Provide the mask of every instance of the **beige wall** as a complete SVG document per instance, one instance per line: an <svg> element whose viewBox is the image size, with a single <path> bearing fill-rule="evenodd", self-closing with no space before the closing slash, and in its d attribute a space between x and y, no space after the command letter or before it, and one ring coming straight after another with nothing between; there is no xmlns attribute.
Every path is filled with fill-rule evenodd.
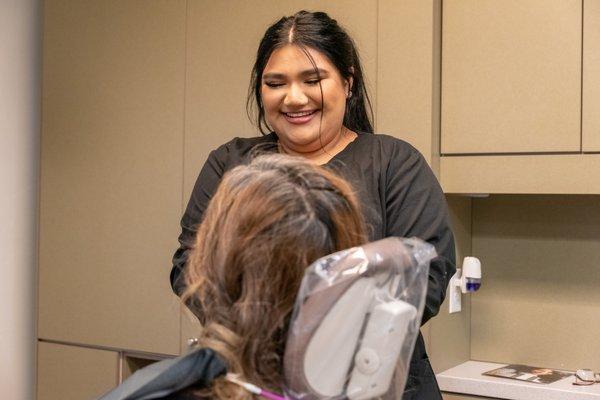
<svg viewBox="0 0 600 400"><path fill-rule="evenodd" d="M448 295L440 308L439 314L428 322L430 330L429 335L428 350L433 369L438 373L467 361L471 358L471 297L463 294L461 304L463 310L459 313L449 314ZM447 196L453 232L455 237L457 254L456 259L459 267L462 259L473 254L471 238L472 234L472 199L464 196Z"/></svg>
<svg viewBox="0 0 600 400"><path fill-rule="evenodd" d="M0 281L0 399L24 400L34 398L34 319L37 197L39 144L40 52L40 22L38 1L11 0L2 2L0 6L0 36L2 40L0 47L0 128L0 183L1 187L0 202L0 270L2 274Z"/></svg>
<svg viewBox="0 0 600 400"><path fill-rule="evenodd" d="M492 196L487 199L475 199L473 205L473 253L482 260L484 274L482 289L472 297L471 340L471 357L475 360L524 364L572 370L584 368L600 369L600 344L596 338L600 327L600 273L598 267L600 260L600 196Z"/></svg>

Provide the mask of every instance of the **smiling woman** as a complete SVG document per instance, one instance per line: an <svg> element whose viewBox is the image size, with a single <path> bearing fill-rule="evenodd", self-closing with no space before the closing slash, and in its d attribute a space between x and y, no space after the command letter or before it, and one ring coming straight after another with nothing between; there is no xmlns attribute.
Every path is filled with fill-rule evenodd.
<svg viewBox="0 0 600 400"><path fill-rule="evenodd" d="M320 164L326 163L357 137L358 132L373 133L371 104L366 89L360 61L356 47L349 35L332 19L326 13L301 11L291 17L284 17L267 30L259 46L253 70L248 101L249 106L254 102L258 109L256 123L263 134L269 131L277 132L280 151L309 158Z"/></svg>
<svg viewBox="0 0 600 400"><path fill-rule="evenodd" d="M204 217L205 212L225 173L239 165L249 163L257 151L284 153L301 157L336 171L353 185L368 227L368 239L372 241L392 236L417 237L434 245L439 256L431 262L426 303L422 324L435 315L444 299L449 279L455 272L454 242L444 196L436 179L421 154L406 142L383 134L373 134L372 111L364 80L359 56L353 41L340 25L325 13L300 11L292 16L282 18L267 29L259 45L252 73L247 102L249 115L255 115L255 123L264 136L252 138L236 138L211 152L197 180L181 223L180 247L174 255L171 282L177 295L185 291L184 268L192 249L197 230ZM413 354L404 399L442 399L426 353L423 338L419 335Z"/></svg>

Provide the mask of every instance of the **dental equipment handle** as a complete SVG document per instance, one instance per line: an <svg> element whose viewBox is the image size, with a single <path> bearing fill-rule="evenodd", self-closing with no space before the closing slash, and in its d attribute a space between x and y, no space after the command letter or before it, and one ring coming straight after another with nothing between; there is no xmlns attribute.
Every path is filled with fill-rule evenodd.
<svg viewBox="0 0 600 400"><path fill-rule="evenodd" d="M234 374L229 373L225 376L227 380L238 385L242 387L251 393L255 394L267 399L274 400L286 400L285 398L279 395L265 390L255 385L242 381Z"/></svg>
<svg viewBox="0 0 600 400"><path fill-rule="evenodd" d="M285 400L285 398L279 395L263 390L262 390L260 394L258 394L262 397L273 400Z"/></svg>

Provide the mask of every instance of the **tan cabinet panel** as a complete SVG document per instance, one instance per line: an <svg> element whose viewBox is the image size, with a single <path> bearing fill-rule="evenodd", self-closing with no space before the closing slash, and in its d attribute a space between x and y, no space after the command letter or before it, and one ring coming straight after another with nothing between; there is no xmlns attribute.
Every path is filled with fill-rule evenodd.
<svg viewBox="0 0 600 400"><path fill-rule="evenodd" d="M39 337L49 339L176 355L179 347L179 305L169 286L170 258L175 247L181 208L185 47L185 1L147 1L143 3L113 0L86 2L45 1L44 14L43 103L39 288Z"/></svg>
<svg viewBox="0 0 600 400"><path fill-rule="evenodd" d="M183 355L189 348L190 341L197 339L202 329L202 326L199 321L197 317L186 307L183 304L181 307L181 339L180 350Z"/></svg>
<svg viewBox="0 0 600 400"><path fill-rule="evenodd" d="M433 0L412 0L399 2L395 0L379 0L377 86L377 103L378 107L377 124L377 132L389 134L407 141L417 148L437 173L437 166L439 135L439 121L436 114L439 101L439 34L440 20L435 16L441 16L441 2Z"/></svg>
<svg viewBox="0 0 600 400"><path fill-rule="evenodd" d="M441 148L443 154L457 153L580 152L582 0L448 0L443 2Z"/></svg>
<svg viewBox="0 0 600 400"><path fill-rule="evenodd" d="M187 65L185 134L184 201L188 200L191 190L201 168L211 150L237 136L259 136L258 130L249 120L246 113L246 99L251 71L259 42L268 26L284 16L291 15L302 9L325 11L347 29L357 43L371 92L371 100L375 99L377 51L377 0L357 2L348 0L306 1L295 0L254 2L240 0L226 1L189 0L188 13Z"/></svg>
<svg viewBox="0 0 600 400"><path fill-rule="evenodd" d="M564 155L497 155L453 157L441 157L441 171L440 182L445 193L481 193L548 194L600 194L600 180L596 178L600 175L600 154L566 154Z"/></svg>
<svg viewBox="0 0 600 400"><path fill-rule="evenodd" d="M96 398L116 386L118 379L118 370L119 356L116 352L42 342L38 342L38 349L37 400L58 400L73 399L90 400Z"/></svg>
<svg viewBox="0 0 600 400"><path fill-rule="evenodd" d="M600 0L586 0L584 3L584 20L583 27L584 31L583 52L583 78L582 131L583 151L589 151L600 152L600 94Z"/></svg>

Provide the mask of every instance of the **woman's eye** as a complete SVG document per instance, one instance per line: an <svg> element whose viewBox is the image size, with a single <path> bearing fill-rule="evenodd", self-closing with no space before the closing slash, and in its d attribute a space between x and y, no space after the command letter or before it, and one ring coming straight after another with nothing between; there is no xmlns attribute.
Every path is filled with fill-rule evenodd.
<svg viewBox="0 0 600 400"><path fill-rule="evenodd" d="M271 82L265 82L265 83L268 87L275 88L280 87L284 85L283 83Z"/></svg>
<svg viewBox="0 0 600 400"><path fill-rule="evenodd" d="M314 80L309 80L305 82L310 85L315 85L319 83L320 81L320 79L312 79Z"/></svg>

